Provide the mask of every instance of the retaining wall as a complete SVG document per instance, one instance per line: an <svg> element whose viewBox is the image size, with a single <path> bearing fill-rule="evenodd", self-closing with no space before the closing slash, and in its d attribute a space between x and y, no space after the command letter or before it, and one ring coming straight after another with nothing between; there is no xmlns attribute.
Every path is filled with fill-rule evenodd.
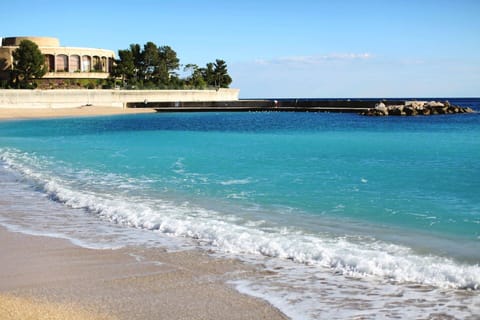
<svg viewBox="0 0 480 320"><path fill-rule="evenodd" d="M46 90L30 90L0 89L0 108L71 108L89 105L119 107L126 107L127 103L140 102L186 102L209 101L238 101L239 89L197 90L93 90L68 89Z"/></svg>

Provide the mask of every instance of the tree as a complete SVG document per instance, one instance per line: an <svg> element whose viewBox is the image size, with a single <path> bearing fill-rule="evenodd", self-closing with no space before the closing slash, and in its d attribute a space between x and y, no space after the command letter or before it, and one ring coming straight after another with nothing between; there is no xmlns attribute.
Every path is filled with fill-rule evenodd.
<svg viewBox="0 0 480 320"><path fill-rule="evenodd" d="M185 77L180 77L177 72L181 65L176 52L169 46L158 46L152 42L148 42L142 47L138 44L131 44L129 49L119 50L119 58L116 62L114 76L122 78L124 85L140 88L162 88L179 89L184 87L203 89L207 87L228 88L232 81L231 77L228 75L227 66L224 60L217 59L214 63L207 63L205 68L199 68L197 65L191 64L186 65L184 72L189 72L189 75Z"/></svg>
<svg viewBox="0 0 480 320"><path fill-rule="evenodd" d="M142 63L141 63L144 75L144 80L150 80L154 74L158 72L160 62L159 51L157 45L152 42L147 42L144 46L144 48L141 54L142 58Z"/></svg>
<svg viewBox="0 0 480 320"><path fill-rule="evenodd" d="M201 69L202 74L208 86L213 86L219 88L228 88L232 81L231 77L228 74L227 66L225 61L217 58L215 63L207 63L205 68Z"/></svg>
<svg viewBox="0 0 480 320"><path fill-rule="evenodd" d="M201 68L200 70L204 79L208 86L214 86L216 85L214 71L214 64L212 63L207 63L205 68Z"/></svg>
<svg viewBox="0 0 480 320"><path fill-rule="evenodd" d="M187 76L185 80L187 85L192 88L202 89L206 88L207 84L203 76L201 69L195 64L187 64L184 69L184 72L189 72L190 74L191 75Z"/></svg>
<svg viewBox="0 0 480 320"><path fill-rule="evenodd" d="M179 69L180 64L178 59L177 54L170 46L163 46L158 48L159 61L158 72L159 82L165 85L168 85L172 76L176 77L178 76L175 71Z"/></svg>
<svg viewBox="0 0 480 320"><path fill-rule="evenodd" d="M135 64L134 57L132 51L127 49L118 51L119 55L119 59L115 60L116 65L115 65L113 74L117 77L122 77L122 85L134 78L136 69Z"/></svg>
<svg viewBox="0 0 480 320"><path fill-rule="evenodd" d="M20 43L18 48L12 53L13 59L13 66L12 70L13 80L17 88L32 88L33 86L32 80L43 77L46 73L45 62L45 58L35 43L29 40L22 40Z"/></svg>
<svg viewBox="0 0 480 320"><path fill-rule="evenodd" d="M143 79L144 76L142 71L143 67L143 56L141 48L139 44L131 44L130 46L130 50L133 56L134 63L135 69L135 82L139 80L139 79Z"/></svg>
<svg viewBox="0 0 480 320"><path fill-rule="evenodd" d="M177 53L169 46L163 46L158 49L160 50L159 51L160 61L165 64L166 68L169 73L169 74L173 74L178 69L180 65L179 60L177 56Z"/></svg>
<svg viewBox="0 0 480 320"><path fill-rule="evenodd" d="M232 81L232 79L229 75L227 70L227 66L225 61L220 59L216 59L216 61L214 64L214 69L213 73L214 73L215 86L221 88L228 88Z"/></svg>

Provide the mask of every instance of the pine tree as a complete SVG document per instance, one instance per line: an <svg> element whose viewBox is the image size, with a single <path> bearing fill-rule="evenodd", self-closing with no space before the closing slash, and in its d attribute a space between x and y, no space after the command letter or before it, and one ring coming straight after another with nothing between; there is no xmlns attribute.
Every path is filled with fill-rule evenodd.
<svg viewBox="0 0 480 320"><path fill-rule="evenodd" d="M17 88L30 88L34 87L32 80L40 78L46 73L45 62L45 58L35 43L29 40L22 40L18 48L12 53L13 59L13 67L12 72L14 84Z"/></svg>
<svg viewBox="0 0 480 320"><path fill-rule="evenodd" d="M214 74L215 86L221 88L228 88L232 81L232 79L229 75L227 70L227 66L225 61L220 59L216 59L216 61L214 64Z"/></svg>

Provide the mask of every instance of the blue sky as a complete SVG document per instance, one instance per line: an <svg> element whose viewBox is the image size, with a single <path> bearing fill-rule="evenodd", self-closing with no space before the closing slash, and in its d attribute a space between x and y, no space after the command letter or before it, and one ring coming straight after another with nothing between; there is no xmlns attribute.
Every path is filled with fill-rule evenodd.
<svg viewBox="0 0 480 320"><path fill-rule="evenodd" d="M94 47L115 50L127 48L131 43L143 44L150 40L159 45L169 45L177 52L182 64L193 63L201 65L219 58L224 59L234 80L232 86L241 89L241 98L280 97L411 97L480 96L480 0L316 0L277 1L265 0L220 1L214 0L167 0L69 1L23 0L3 2L0 14L0 37L27 35L59 37L62 46Z"/></svg>

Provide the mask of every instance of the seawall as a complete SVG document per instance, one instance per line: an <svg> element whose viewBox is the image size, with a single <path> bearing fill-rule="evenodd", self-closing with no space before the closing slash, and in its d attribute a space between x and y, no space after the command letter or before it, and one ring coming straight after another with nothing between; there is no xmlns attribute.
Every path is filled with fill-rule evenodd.
<svg viewBox="0 0 480 320"><path fill-rule="evenodd" d="M373 107L377 104L379 100L365 99L283 99L279 100L269 99L261 100L246 100L224 101L196 101L174 102L151 102L145 103L141 101L128 103L126 107L133 108L150 108L154 109L158 112L181 112L226 111L275 111L298 112L330 112L359 113L364 112ZM390 101L387 103L397 103L397 101Z"/></svg>
<svg viewBox="0 0 480 320"><path fill-rule="evenodd" d="M214 101L238 101L239 89L197 90L88 90L68 89L62 90L32 90L0 89L0 108L72 108L89 105L117 107L127 107L127 104L135 102L170 102L174 103L187 102Z"/></svg>

